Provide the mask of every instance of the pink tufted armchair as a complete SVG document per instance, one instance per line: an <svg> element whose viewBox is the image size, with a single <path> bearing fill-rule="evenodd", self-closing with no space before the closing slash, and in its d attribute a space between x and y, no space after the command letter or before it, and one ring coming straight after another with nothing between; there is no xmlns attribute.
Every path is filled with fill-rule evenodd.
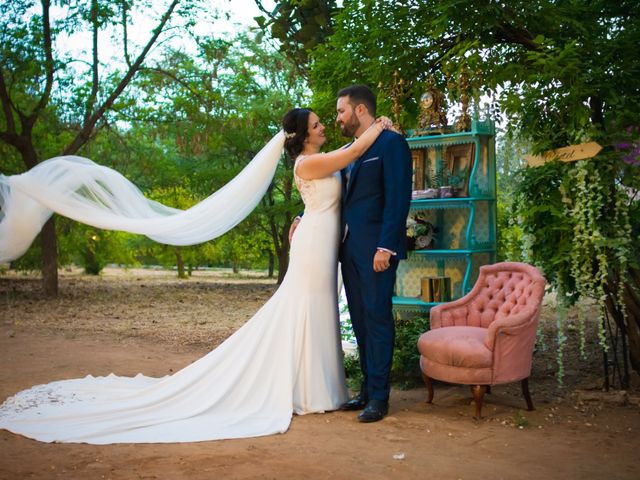
<svg viewBox="0 0 640 480"><path fill-rule="evenodd" d="M417 344L420 355L420 365L428 393L428 403L432 402L434 393L431 379L470 385L475 402L475 417L480 419L484 393L493 385L521 381L522 391L529 410L534 410L528 387L528 379L531 370L532 354L545 286L545 279L535 267L523 263L505 262L481 267L477 282L469 293L460 299L432 308L430 316L430 330L421 335Z"/></svg>

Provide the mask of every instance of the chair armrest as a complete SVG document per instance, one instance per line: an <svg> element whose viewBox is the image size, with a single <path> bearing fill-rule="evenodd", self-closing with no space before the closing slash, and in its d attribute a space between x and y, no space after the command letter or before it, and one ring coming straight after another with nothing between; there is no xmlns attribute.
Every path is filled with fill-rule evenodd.
<svg viewBox="0 0 640 480"><path fill-rule="evenodd" d="M541 309L537 308L533 312L529 311L527 316L523 311L509 319L501 320L491 325L493 335L486 337L493 342L492 348L493 354L492 384L508 383L521 380L530 376L531 370L533 351L536 339L536 331Z"/></svg>
<svg viewBox="0 0 640 480"><path fill-rule="evenodd" d="M486 333L484 343L489 350L494 351L498 335L502 334L514 336L519 334L526 330L533 321L537 322L540 312L540 307L526 309L513 315L509 315L499 320L493 321L489 326Z"/></svg>
<svg viewBox="0 0 640 480"><path fill-rule="evenodd" d="M449 302L437 305L430 310L430 329L439 328L443 326L447 326L462 325L466 326L467 322L467 313L468 311L466 307L472 297L468 294L459 299ZM453 324L442 325L443 313L449 313L453 316L455 320Z"/></svg>

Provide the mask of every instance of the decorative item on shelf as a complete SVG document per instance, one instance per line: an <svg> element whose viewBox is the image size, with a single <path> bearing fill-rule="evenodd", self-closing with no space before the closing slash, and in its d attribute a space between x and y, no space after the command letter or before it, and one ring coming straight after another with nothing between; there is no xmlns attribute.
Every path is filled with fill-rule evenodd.
<svg viewBox="0 0 640 480"><path fill-rule="evenodd" d="M400 122L402 110L402 104L408 95L410 87L404 79L400 77L400 73L396 70L393 74L393 79L390 85L380 81L377 87L382 90L391 98L392 104L392 110L394 118L394 128L404 135L405 131L402 127Z"/></svg>
<svg viewBox="0 0 640 480"><path fill-rule="evenodd" d="M469 177L474 161L475 148L473 143L464 144L451 145L446 148L445 155L445 164L442 169L448 173L447 180L448 184L452 186L456 197L467 197L469 193Z"/></svg>
<svg viewBox="0 0 640 480"><path fill-rule="evenodd" d="M419 117L418 128L414 131L414 135L425 135L442 133L446 133L447 124L445 98L443 92L436 87L436 83L434 78L431 74L426 80L424 93L420 96L420 113Z"/></svg>
<svg viewBox="0 0 640 480"><path fill-rule="evenodd" d="M423 190L427 179L425 170L426 166L426 160L425 155L426 153L424 149L415 149L411 151L412 159L413 173L412 184L414 190Z"/></svg>
<svg viewBox="0 0 640 480"><path fill-rule="evenodd" d="M423 218L418 214L407 218L407 246L408 250L422 250L433 249L435 245L435 236L438 232L438 228L428 221Z"/></svg>
<svg viewBox="0 0 640 480"><path fill-rule="evenodd" d="M439 188L439 198L453 198L454 196L454 190L453 186L449 185L444 185L440 187Z"/></svg>
<svg viewBox="0 0 640 480"><path fill-rule="evenodd" d="M430 199L437 198L439 194L438 189L434 188L428 188L423 190L414 190L412 193L412 200Z"/></svg>
<svg viewBox="0 0 640 480"><path fill-rule="evenodd" d="M453 188L450 184L450 172L448 164L444 164L434 173L434 182L438 189L438 198L449 198L453 197Z"/></svg>
<svg viewBox="0 0 640 480"><path fill-rule="evenodd" d="M468 197L467 171L464 169L459 171L459 173L451 175L449 178L449 183L453 190L453 197Z"/></svg>
<svg viewBox="0 0 640 480"><path fill-rule="evenodd" d="M451 300L451 277L437 276L439 277L425 277L421 278L421 293L422 301L427 303L440 302L447 302Z"/></svg>

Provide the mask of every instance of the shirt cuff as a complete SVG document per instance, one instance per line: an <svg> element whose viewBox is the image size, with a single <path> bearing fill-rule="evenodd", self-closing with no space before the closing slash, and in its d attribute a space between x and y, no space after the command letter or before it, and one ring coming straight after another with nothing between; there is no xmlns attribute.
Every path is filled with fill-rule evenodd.
<svg viewBox="0 0 640 480"><path fill-rule="evenodd" d="M397 253L391 250L381 247L377 247L377 250L380 251L386 252L391 254L392 256L396 256L397 254Z"/></svg>

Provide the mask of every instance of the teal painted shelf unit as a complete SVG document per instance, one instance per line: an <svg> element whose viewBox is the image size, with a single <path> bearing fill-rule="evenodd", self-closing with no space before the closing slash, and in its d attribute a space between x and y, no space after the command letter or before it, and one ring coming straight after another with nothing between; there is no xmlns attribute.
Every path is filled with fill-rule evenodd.
<svg viewBox="0 0 640 480"><path fill-rule="evenodd" d="M409 217L418 217L423 224L430 224L435 231L431 236L413 239L418 246L410 250L407 259L401 262L398 271L393 303L395 312L426 313L439 301L429 301L428 295L422 293L422 280L426 278L446 278L450 287L449 298L453 300L461 297L472 288L477 278L480 266L496 262L496 179L495 152L495 126L491 120L473 120L470 131L455 133L411 135L407 138L413 157L413 181L414 199L411 203Z"/></svg>

